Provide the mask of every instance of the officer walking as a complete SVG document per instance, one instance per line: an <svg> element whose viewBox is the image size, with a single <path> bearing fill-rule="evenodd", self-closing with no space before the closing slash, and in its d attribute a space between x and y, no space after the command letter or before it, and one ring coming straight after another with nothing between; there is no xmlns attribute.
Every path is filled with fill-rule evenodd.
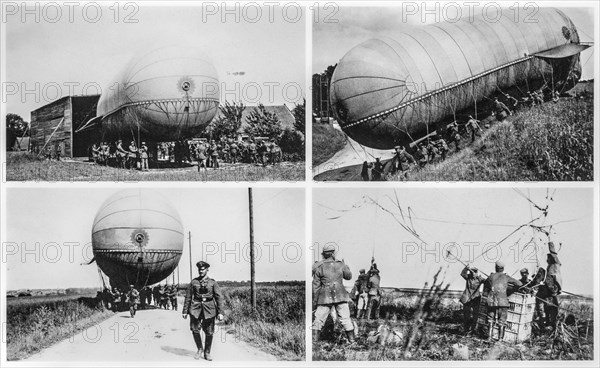
<svg viewBox="0 0 600 368"><path fill-rule="evenodd" d="M197 349L198 349L194 359L199 359L204 353L204 358L209 361L213 361L210 355L215 326L215 318L220 321L223 320L223 304L224 300L223 295L216 281L206 275L210 266L207 262L199 261L196 265L200 276L191 281L187 291L182 312L183 319L190 315L190 327ZM201 328L204 331L206 340L203 348L200 332Z"/></svg>
<svg viewBox="0 0 600 368"><path fill-rule="evenodd" d="M508 298L508 293L519 288L522 284L517 280L504 273L504 263L498 260L495 265L495 273L491 273L484 283L484 292L487 296L487 301L488 339L491 339L496 323L499 327L499 332L498 339L503 341L509 305Z"/></svg>
<svg viewBox="0 0 600 368"><path fill-rule="evenodd" d="M313 334L313 340L318 341L320 336L320 332L329 314L335 309L341 323L346 332L347 337L350 343L354 342L354 327L351 320L348 302L349 296L343 284L343 280L349 280L353 277L350 268L342 261L336 260L334 256L335 249L332 245L328 244L324 246L322 253L323 259L315 263L312 268L313 304L316 304L315 319L312 326Z"/></svg>
<svg viewBox="0 0 600 368"><path fill-rule="evenodd" d="M463 316L464 334L466 335L474 331L479 311L479 307L481 300L480 287L486 279L479 275L477 268L467 266L461 271L461 276L466 282L465 289L461 296L460 301L463 305Z"/></svg>

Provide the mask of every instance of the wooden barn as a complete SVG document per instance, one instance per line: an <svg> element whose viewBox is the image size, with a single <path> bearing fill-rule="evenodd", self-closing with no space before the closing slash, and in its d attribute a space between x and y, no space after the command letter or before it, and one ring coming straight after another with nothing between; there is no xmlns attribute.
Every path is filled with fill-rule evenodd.
<svg viewBox="0 0 600 368"><path fill-rule="evenodd" d="M49 149L53 151L60 150L62 157L83 157L88 156L88 148L100 139L100 132L94 127L85 127L86 122L96 116L96 109L100 95L87 95L85 96L66 96L54 101L31 112L30 133L30 151L38 153L43 152Z"/></svg>

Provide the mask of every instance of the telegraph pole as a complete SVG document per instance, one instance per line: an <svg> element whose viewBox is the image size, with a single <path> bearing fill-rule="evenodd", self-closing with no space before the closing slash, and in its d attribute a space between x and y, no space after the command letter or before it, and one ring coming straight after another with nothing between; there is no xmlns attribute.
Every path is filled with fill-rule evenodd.
<svg viewBox="0 0 600 368"><path fill-rule="evenodd" d="M192 259L191 242L191 231L189 231L189 261L190 279L190 283L193 278L192 269Z"/></svg>
<svg viewBox="0 0 600 368"><path fill-rule="evenodd" d="M248 188L249 202L249 223L250 245L250 261L251 283L251 300L252 310L256 312L256 297L255 274L255 262L254 241L253 218L253 209L252 188Z"/></svg>

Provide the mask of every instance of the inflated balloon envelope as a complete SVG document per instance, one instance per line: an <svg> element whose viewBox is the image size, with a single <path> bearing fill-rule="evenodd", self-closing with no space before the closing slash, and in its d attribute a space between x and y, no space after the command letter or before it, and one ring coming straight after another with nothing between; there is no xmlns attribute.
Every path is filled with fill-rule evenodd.
<svg viewBox="0 0 600 368"><path fill-rule="evenodd" d="M92 231L92 245L94 258L98 266L110 280L111 286L124 287L134 284L137 288L157 283L169 276L177 266L182 254L184 238L182 222L177 212L164 197L154 191L138 189L127 189L119 192L108 198L100 208L94 220Z"/></svg>
<svg viewBox="0 0 600 368"><path fill-rule="evenodd" d="M86 125L101 123L103 133L105 137L120 137L138 140L138 138L154 141L167 141L190 137L203 131L217 113L220 95L218 75L214 65L202 51L194 47L180 46L169 46L154 49L138 55L131 60L102 91L97 110L97 116Z"/></svg>
<svg viewBox="0 0 600 368"><path fill-rule="evenodd" d="M541 8L531 19L524 13L515 20L514 13L502 16L495 22L478 15L453 23L449 22L410 27L388 38L368 40L351 49L338 63L332 76L330 90L330 100L335 116L345 133L360 144L376 149L390 149L399 144L407 144L431 132L441 122L455 119L459 112L473 114L477 108L494 96L507 91L518 94L544 87L563 92L573 87L579 80L581 73L579 53L588 46L579 44L579 38L575 25L562 11L552 8Z"/></svg>

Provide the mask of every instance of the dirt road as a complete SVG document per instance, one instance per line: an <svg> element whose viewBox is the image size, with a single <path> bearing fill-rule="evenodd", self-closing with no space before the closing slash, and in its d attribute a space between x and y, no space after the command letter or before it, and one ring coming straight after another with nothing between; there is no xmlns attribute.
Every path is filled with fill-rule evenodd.
<svg viewBox="0 0 600 368"><path fill-rule="evenodd" d="M184 320L180 311L154 309L138 311L134 319L130 317L128 312L120 312L103 322L78 333L71 338L58 343L30 357L25 361L182 361L197 362L193 357L196 351L195 345L189 327L189 318ZM277 360L276 357L261 351L237 339L233 332L228 333L227 329L217 324L211 355L215 362L232 361L262 361ZM210 363L201 358L201 365Z"/></svg>

